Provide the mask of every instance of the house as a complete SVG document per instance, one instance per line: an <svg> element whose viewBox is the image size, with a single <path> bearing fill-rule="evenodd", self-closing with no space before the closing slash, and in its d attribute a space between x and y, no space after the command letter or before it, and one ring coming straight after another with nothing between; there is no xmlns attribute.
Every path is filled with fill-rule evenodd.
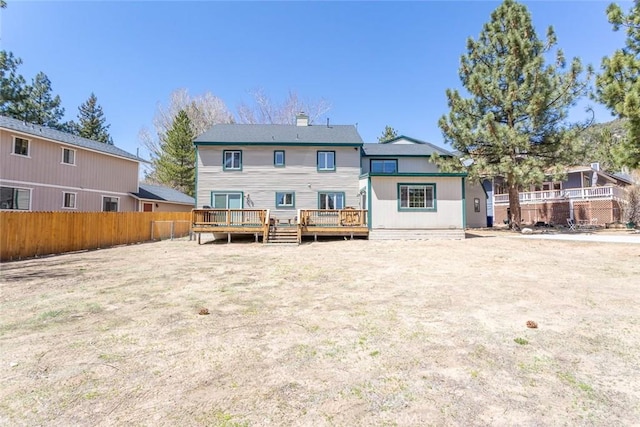
<svg viewBox="0 0 640 427"><path fill-rule="evenodd" d="M486 195L480 186L468 185L465 173L452 174L442 173L428 160L434 151L446 156L451 154L430 144L406 137L400 137L386 144L364 144L355 127L350 125L310 125L307 116L298 114L295 125L254 125L224 124L216 125L195 139L197 165L196 200L193 222L195 232L213 232L231 239L231 234L254 234L270 241L278 236L269 233L290 228L291 239L317 235L371 236L375 238L424 238L445 237L464 238L464 230L470 218L474 224L486 223ZM477 199L476 209L468 210L466 197Z"/></svg>
<svg viewBox="0 0 640 427"><path fill-rule="evenodd" d="M523 223L528 224L542 223L560 225L567 225L567 220L601 226L622 220L622 206L624 202L624 188L632 183L630 179L601 170L598 163L593 163L588 166L574 166L567 169L566 180L548 180L538 185L533 185L528 188L521 190L519 195L521 207ZM490 196L489 211L488 216L493 217L496 224L507 223L509 203L509 195L503 179L499 177L484 181L484 186Z"/></svg>
<svg viewBox="0 0 640 427"><path fill-rule="evenodd" d="M310 125L306 116L298 115L296 125L260 125L222 124L216 125L195 139L197 166L196 207L209 206L213 208L269 208L271 217L284 221L295 220L299 208L326 210L358 206L358 177L360 170L360 149L363 143L355 127L350 125Z"/></svg>
<svg viewBox="0 0 640 427"><path fill-rule="evenodd" d="M367 206L371 239L404 238L464 238L465 234L464 230L470 223L477 227L486 226L486 195L481 186L468 184L465 173L442 173L436 164L430 161L432 154L436 153L442 157L452 157L451 153L427 142L404 136L400 136L387 142L378 144L364 144L362 148L360 185L361 204Z"/></svg>
<svg viewBox="0 0 640 427"><path fill-rule="evenodd" d="M134 198L138 200L138 211L145 212L180 212L191 211L195 205L195 199L177 190L159 185L144 183L140 183L138 191L131 194Z"/></svg>
<svg viewBox="0 0 640 427"><path fill-rule="evenodd" d="M30 124L11 118L0 116L0 210L40 211L138 211L138 201L130 195L138 192L138 175L139 163L144 160L113 145L94 141L42 126Z"/></svg>

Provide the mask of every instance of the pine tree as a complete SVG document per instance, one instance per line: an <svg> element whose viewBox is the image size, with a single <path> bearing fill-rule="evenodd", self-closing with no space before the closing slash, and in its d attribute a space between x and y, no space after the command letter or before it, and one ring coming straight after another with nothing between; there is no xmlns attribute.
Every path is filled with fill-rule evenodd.
<svg viewBox="0 0 640 427"><path fill-rule="evenodd" d="M0 114L15 118L22 119L22 112L20 107L23 106L27 97L26 82L23 76L18 73L18 67L22 64L22 60L14 56L12 52L2 50L0 53Z"/></svg>
<svg viewBox="0 0 640 427"><path fill-rule="evenodd" d="M97 102L97 96L92 92L90 96L83 104L78 107L78 123L76 124L74 133L82 137L109 144L113 144L113 141L108 132L109 125L105 125L106 120L102 108Z"/></svg>
<svg viewBox="0 0 640 427"><path fill-rule="evenodd" d="M187 194L193 197L195 188L195 149L193 145L193 140L195 136L192 130L190 119L185 111L181 110L176 116L174 120L171 128L167 131L160 144L160 154L151 160L155 171L154 176L155 180Z"/></svg>
<svg viewBox="0 0 640 427"><path fill-rule="evenodd" d="M397 133L395 129L387 125L384 130L381 136L379 137L378 138L378 142L381 143L391 140L397 137Z"/></svg>
<svg viewBox="0 0 640 427"><path fill-rule="evenodd" d="M51 92L52 91L50 79L43 72L39 72L33 80L32 85L26 87L27 97L21 109L22 119L27 122L45 126L57 129L64 129L65 125L60 122L64 114L64 108L61 107L61 100L58 95L53 96Z"/></svg>
<svg viewBox="0 0 640 427"><path fill-rule="evenodd" d="M627 138L623 141L621 153L624 153L624 165L634 168L640 168L640 0L635 0L634 5L626 16L617 4L611 4L607 9L608 20L613 26L614 31L618 31L621 27L625 27L627 36L624 48L615 51L611 57L604 58L602 62L602 73L596 77L596 89L595 98L604 104L619 117L629 119L627 123Z"/></svg>
<svg viewBox="0 0 640 427"><path fill-rule="evenodd" d="M552 28L548 29L546 43L538 38L526 7L512 0L505 0L491 15L491 20L484 25L478 40L468 38L467 53L461 57L460 80L471 97L463 98L456 89L446 91L450 113L439 120L439 125L447 142L464 157L473 161L469 169L470 177L485 176L503 176L508 187L511 226L517 230L521 222L519 191L523 186L542 181L548 172L560 175L577 152L576 142L579 125L570 126L566 124L568 109L577 99L585 94L589 75L584 80L581 62L574 58L567 72L562 52L557 50L555 65L545 65L545 57L556 44L556 38ZM441 165L446 166L444 159L436 159Z"/></svg>

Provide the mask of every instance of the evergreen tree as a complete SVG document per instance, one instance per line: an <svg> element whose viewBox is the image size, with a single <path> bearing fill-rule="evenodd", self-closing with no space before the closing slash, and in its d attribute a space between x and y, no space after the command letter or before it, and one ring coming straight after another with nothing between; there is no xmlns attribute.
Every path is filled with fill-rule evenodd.
<svg viewBox="0 0 640 427"><path fill-rule="evenodd" d="M21 110L27 97L26 82L23 76L18 73L18 68L22 63L22 59L14 57L13 53L2 50L0 53L0 114L15 118L22 119Z"/></svg>
<svg viewBox="0 0 640 427"><path fill-rule="evenodd" d="M64 115L64 108L60 107L61 101L59 95L53 96L51 92L51 83L49 79L43 72L39 72L33 80L32 85L26 87L27 97L21 109L22 117L18 117L27 122L45 126L57 129L65 130L65 125L59 122Z"/></svg>
<svg viewBox="0 0 640 427"><path fill-rule="evenodd" d="M83 104L78 107L78 122L75 126L74 133L82 137L109 144L113 144L113 141L108 132L109 125L105 125L106 120L102 108L97 102L97 96L92 92L90 96Z"/></svg>
<svg viewBox="0 0 640 427"><path fill-rule="evenodd" d="M624 164L632 168L640 168L640 0L635 0L633 6L626 16L617 4L611 4L607 9L608 20L613 26L614 31L618 31L621 27L625 27L627 36L624 48L615 51L611 57L604 58L602 62L602 73L596 77L596 89L595 98L604 104L619 117L629 119L627 123L627 137L623 142Z"/></svg>
<svg viewBox="0 0 640 427"><path fill-rule="evenodd" d="M397 137L397 133L395 129L387 125L384 130L381 136L379 137L378 138L378 142L381 143L391 140Z"/></svg>
<svg viewBox="0 0 640 427"><path fill-rule="evenodd" d="M578 151L576 145L579 125L570 126L566 122L568 108L586 93L588 78L582 79L583 70L580 60L574 59L565 73L566 64L560 49L556 54L556 65L545 65L545 56L557 44L553 29L549 26L546 43L538 38L526 7L512 0L505 0L491 15L491 20L484 25L478 40L468 38L467 53L461 57L460 80L471 97L463 98L456 89L446 91L450 113L439 120L439 125L446 140L468 160L470 178L481 176L503 176L508 187L511 226L517 230L521 222L519 191L523 186L542 181L549 171L559 176ZM435 160L446 169L455 165L441 158ZM455 167L461 167L459 160Z"/></svg>
<svg viewBox="0 0 640 427"><path fill-rule="evenodd" d="M185 111L181 110L176 116L171 127L166 133L162 139L160 145L160 151L158 156L152 159L155 180L187 194L193 197L195 188L195 148L192 143L195 136L192 130L190 119Z"/></svg>

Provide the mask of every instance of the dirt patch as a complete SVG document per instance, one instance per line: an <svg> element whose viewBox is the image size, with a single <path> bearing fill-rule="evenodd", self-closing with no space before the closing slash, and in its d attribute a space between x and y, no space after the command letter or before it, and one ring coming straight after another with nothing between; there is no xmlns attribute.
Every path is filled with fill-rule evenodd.
<svg viewBox="0 0 640 427"><path fill-rule="evenodd" d="M378 242L365 240L310 243L297 247L275 247L258 244L200 245L184 239L2 264L0 310L0 424L7 425L309 425L517 425L634 424L640 417L640 290L640 246L522 239L497 234L458 241ZM535 321L538 328L527 328L527 321Z"/></svg>

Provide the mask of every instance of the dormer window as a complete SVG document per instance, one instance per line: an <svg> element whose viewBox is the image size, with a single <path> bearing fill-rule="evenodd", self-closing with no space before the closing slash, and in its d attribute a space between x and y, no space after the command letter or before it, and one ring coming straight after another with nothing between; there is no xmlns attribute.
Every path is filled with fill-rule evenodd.
<svg viewBox="0 0 640 427"><path fill-rule="evenodd" d="M370 164L371 168L371 173L376 173L393 174L398 172L398 168L397 159L372 159Z"/></svg>

